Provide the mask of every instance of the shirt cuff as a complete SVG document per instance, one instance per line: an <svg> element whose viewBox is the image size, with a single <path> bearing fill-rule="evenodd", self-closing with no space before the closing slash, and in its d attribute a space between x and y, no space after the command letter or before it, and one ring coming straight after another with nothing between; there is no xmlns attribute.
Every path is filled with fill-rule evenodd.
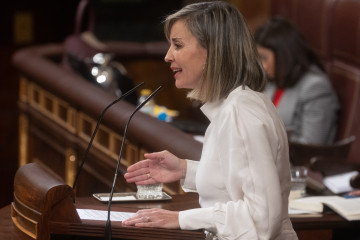
<svg viewBox="0 0 360 240"><path fill-rule="evenodd" d="M179 212L179 224L181 229L184 230L194 230L203 229L210 230L210 231L215 229L214 225L213 212L214 212L212 207L208 207L210 208L199 208L182 211Z"/></svg>
<svg viewBox="0 0 360 240"><path fill-rule="evenodd" d="M181 179L180 183L185 193L186 192L196 192L196 187L195 183L196 173L197 167L199 162L197 161L190 160L186 160L187 162L187 166L185 179Z"/></svg>

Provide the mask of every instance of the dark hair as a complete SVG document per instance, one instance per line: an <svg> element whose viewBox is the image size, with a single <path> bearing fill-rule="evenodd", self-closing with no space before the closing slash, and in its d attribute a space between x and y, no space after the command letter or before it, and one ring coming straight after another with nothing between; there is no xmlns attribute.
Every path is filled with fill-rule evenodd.
<svg viewBox="0 0 360 240"><path fill-rule="evenodd" d="M256 30L254 37L257 44L274 52L275 58L275 74L274 79L270 79L276 84L277 88L288 88L294 86L305 72L307 72L312 65L316 65L323 71L325 71L323 66L314 52L308 46L302 33L289 21L281 17L277 16L268 21L267 23Z"/></svg>

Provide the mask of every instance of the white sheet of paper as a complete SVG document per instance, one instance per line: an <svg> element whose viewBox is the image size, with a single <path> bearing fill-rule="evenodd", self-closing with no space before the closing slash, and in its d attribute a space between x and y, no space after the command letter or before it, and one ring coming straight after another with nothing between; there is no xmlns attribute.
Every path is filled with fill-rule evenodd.
<svg viewBox="0 0 360 240"><path fill-rule="evenodd" d="M353 191L355 189L351 187L350 183L350 179L358 174L358 171L352 171L346 173L325 177L323 181L326 186L327 187L335 194L336 194Z"/></svg>
<svg viewBox="0 0 360 240"><path fill-rule="evenodd" d="M303 210L300 210L296 209L288 208L288 213L289 215L304 214L308 214L317 213L315 212Z"/></svg>
<svg viewBox="0 0 360 240"><path fill-rule="evenodd" d="M113 196L112 201L123 201L136 200L135 196ZM111 197L107 197L103 196L101 198L102 201L109 201L109 198Z"/></svg>
<svg viewBox="0 0 360 240"><path fill-rule="evenodd" d="M95 220L107 221L107 211L98 210L88 209L77 209L80 219ZM110 220L113 221L123 221L133 216L136 213L126 212L119 212L111 211L110 214Z"/></svg>

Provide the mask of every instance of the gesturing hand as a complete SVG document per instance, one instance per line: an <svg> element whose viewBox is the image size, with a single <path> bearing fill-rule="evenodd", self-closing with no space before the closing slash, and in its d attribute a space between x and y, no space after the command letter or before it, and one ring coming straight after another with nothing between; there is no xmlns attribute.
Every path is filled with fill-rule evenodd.
<svg viewBox="0 0 360 240"><path fill-rule="evenodd" d="M176 181L180 179L185 177L186 171L186 161L177 157L171 153L167 151L163 151L161 152L150 153L143 155L146 159L132 165L127 169L127 173L124 175L127 182L134 182L138 185L147 184L152 184L158 182L164 183Z"/></svg>

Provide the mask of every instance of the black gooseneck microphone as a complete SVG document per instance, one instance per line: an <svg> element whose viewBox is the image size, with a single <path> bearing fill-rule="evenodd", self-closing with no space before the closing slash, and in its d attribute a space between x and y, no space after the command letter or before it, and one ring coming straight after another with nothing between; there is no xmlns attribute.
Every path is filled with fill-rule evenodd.
<svg viewBox="0 0 360 240"><path fill-rule="evenodd" d="M80 165L77 172L73 185L73 189L75 189L79 176L90 149L95 136L100 125L103 117L106 111L112 106L135 91L138 88L144 84L144 82L142 82L124 94L123 94L118 98L107 106L102 112L99 118L96 126L89 143L87 148L84 154ZM73 202L75 202L75 198L74 197Z"/></svg>
<svg viewBox="0 0 360 240"><path fill-rule="evenodd" d="M108 203L108 207L107 218L105 229L105 240L111 240L112 236L111 224L110 217L110 213L113 195L116 181L118 173L124 144L128 127L130 121L136 112L144 106L152 97L158 93L158 92L162 87L163 86L159 86L154 92L139 105L136 108L130 116L125 126L123 137L122 139L120 151L117 163L116 169L109 199Z"/></svg>

